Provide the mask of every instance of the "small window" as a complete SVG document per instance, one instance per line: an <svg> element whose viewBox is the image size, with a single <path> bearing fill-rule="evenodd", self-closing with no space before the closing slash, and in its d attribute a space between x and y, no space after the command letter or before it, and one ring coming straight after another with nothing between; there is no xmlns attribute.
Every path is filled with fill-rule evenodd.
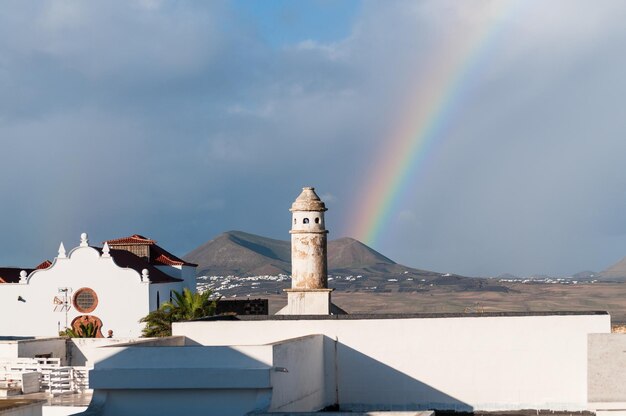
<svg viewBox="0 0 626 416"><path fill-rule="evenodd" d="M315 219L315 223L318 224L319 224L320 220L319 217L316 217Z"/></svg>
<svg viewBox="0 0 626 416"><path fill-rule="evenodd" d="M73 301L74 306L79 312L84 313L88 313L93 311L96 307L98 303L98 298L96 294L92 289L88 288L81 288L75 293Z"/></svg>
<svg viewBox="0 0 626 416"><path fill-rule="evenodd" d="M172 302L173 300L173 292L171 289L169 292L169 301Z"/></svg>
<svg viewBox="0 0 626 416"><path fill-rule="evenodd" d="M303 220L303 224L307 224L309 223L309 219L308 218L304 218Z"/></svg>
<svg viewBox="0 0 626 416"><path fill-rule="evenodd" d="M297 224L297 221L294 217L294 224Z"/></svg>
<svg viewBox="0 0 626 416"><path fill-rule="evenodd" d="M160 293L161 292L157 291L156 302L156 304L157 310L160 306Z"/></svg>

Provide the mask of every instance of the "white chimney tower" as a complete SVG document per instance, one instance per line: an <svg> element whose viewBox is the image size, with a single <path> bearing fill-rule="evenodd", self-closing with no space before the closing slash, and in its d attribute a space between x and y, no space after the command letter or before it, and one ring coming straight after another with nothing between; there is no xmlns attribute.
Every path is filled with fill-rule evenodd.
<svg viewBox="0 0 626 416"><path fill-rule="evenodd" d="M327 236L328 232L325 228L324 213L327 209L312 187L305 187L292 205L290 211L292 212L291 243L292 289L285 289L288 295L288 305L277 313L288 315L329 315L335 310L343 312L331 304L331 295L332 289L328 289L327 266Z"/></svg>

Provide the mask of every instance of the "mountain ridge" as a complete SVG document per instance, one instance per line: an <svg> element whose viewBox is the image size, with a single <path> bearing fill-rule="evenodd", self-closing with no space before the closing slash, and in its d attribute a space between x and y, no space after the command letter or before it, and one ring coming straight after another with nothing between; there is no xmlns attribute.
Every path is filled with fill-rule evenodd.
<svg viewBox="0 0 626 416"><path fill-rule="evenodd" d="M285 247L285 242L239 231L228 231L201 245L184 256L188 261L198 264L198 274L203 274L210 270L213 274L234 275L282 274L290 270L290 247Z"/></svg>
<svg viewBox="0 0 626 416"><path fill-rule="evenodd" d="M234 230L223 233L201 245L184 256L184 260L198 264L198 275L203 274L208 271L231 275L253 276L262 269L284 274L291 274L291 245L289 241L279 240ZM349 237L328 241L328 270L364 270L372 267L397 269L398 268L407 269L387 257L357 240Z"/></svg>
<svg viewBox="0 0 626 416"><path fill-rule="evenodd" d="M222 294L234 295L271 293L278 293L289 286L291 268L290 259L291 243L287 241L273 239L239 231L228 231L201 245L184 256L184 260L198 264L198 281L200 286ZM474 278L451 274L418 269L401 265L357 240L352 238L345 237L328 242L328 280L330 288L345 291L395 292L419 292L428 291L431 286L445 286L451 290L466 291L494 291L503 292L509 289L492 279Z"/></svg>
<svg viewBox="0 0 626 416"><path fill-rule="evenodd" d="M626 280L626 257L624 257L603 271L598 274L603 280L622 281Z"/></svg>

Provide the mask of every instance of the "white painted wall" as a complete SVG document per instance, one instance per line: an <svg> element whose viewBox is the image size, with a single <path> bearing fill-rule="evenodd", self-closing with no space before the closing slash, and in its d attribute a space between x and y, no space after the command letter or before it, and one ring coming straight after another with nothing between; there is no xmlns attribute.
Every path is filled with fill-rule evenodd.
<svg viewBox="0 0 626 416"><path fill-rule="evenodd" d="M64 406L56 405L52 406L50 405L46 405L42 407L42 416L68 416L78 414L86 410L88 406Z"/></svg>
<svg viewBox="0 0 626 416"><path fill-rule="evenodd" d="M626 404L626 334L593 334L589 336L588 343L589 352L588 361L588 392L589 408L599 413L603 411L611 411L614 415L616 410L621 410L621 414L625 414Z"/></svg>
<svg viewBox="0 0 626 416"><path fill-rule="evenodd" d="M60 358L60 365L93 367L93 359L99 355L99 348L111 346L120 347L126 347L133 345L146 347L165 346L185 346L186 337L142 338L75 338L71 339L56 337L54 338L38 338L4 341L0 341L0 359L33 358L37 355L51 353L53 358Z"/></svg>
<svg viewBox="0 0 626 416"><path fill-rule="evenodd" d="M174 283L167 283L151 284L149 290L149 300L150 310L154 310L164 303L170 301L170 291L182 292L183 285L182 282L176 282ZM159 300L157 307L157 291L159 294L158 298Z"/></svg>
<svg viewBox="0 0 626 416"><path fill-rule="evenodd" d="M184 286L188 288L190 291L195 292L197 287L196 274L196 267L182 266L181 277L184 281Z"/></svg>
<svg viewBox="0 0 626 416"><path fill-rule="evenodd" d="M299 411L314 411L325 407L324 351L323 346L324 337L320 335L314 335L276 343L272 345L274 370L271 374L272 398L269 410L278 412Z"/></svg>
<svg viewBox="0 0 626 416"><path fill-rule="evenodd" d="M18 346L17 341L0 341L0 359L9 358L18 358Z"/></svg>
<svg viewBox="0 0 626 416"><path fill-rule="evenodd" d="M71 251L66 257L60 256L54 259L52 266L45 270L36 270L29 275L26 283L8 284L0 284L0 316L12 318L0 320L0 335L27 336L57 336L59 331L70 325L73 319L83 314L75 309L71 301L74 294L81 288L88 287L95 291L98 297L98 304L95 310L86 314L97 316L103 323L102 332L105 337L108 330L113 330L115 337L139 337L143 326L138 321L156 307L156 291L160 289L162 302L169 299L169 289L182 290L182 282L159 284L142 281L140 273L132 269L117 267L114 257L100 255L99 251L88 246L79 246ZM53 301L55 297L63 299L63 294L58 291L62 288L68 288L69 309L67 313L60 307L55 308ZM17 301L20 295L26 302Z"/></svg>
<svg viewBox="0 0 626 416"><path fill-rule="evenodd" d="M489 410L529 409L584 410L587 405L587 334L610 332L610 315L551 315L546 316L467 317L445 318L281 320L191 322L174 324L174 335L183 335L203 345L221 345L262 344L312 334L325 334L326 404L335 403L334 387L337 386L339 404L346 409L426 409ZM332 372L334 340L336 344L337 385Z"/></svg>
<svg viewBox="0 0 626 416"><path fill-rule="evenodd" d="M196 267L186 266L182 266L155 266L160 270L169 275L176 278L183 279L184 281L183 286L194 292L196 291ZM180 288L175 290L181 291L183 289Z"/></svg>
<svg viewBox="0 0 626 416"><path fill-rule="evenodd" d="M94 357L95 367L90 373L90 387L95 390L96 401L92 400L92 407L99 407L101 416L127 414L139 416L161 414L199 414L242 415L254 409L267 409L270 402L270 373L272 365L272 346L216 347L133 347L107 347L98 349L98 356Z"/></svg>
<svg viewBox="0 0 626 416"><path fill-rule="evenodd" d="M66 339L56 337L54 338L40 338L28 340L20 340L18 343L18 353L17 357L22 358L34 358L36 355L51 354L51 358L60 358L61 365L67 365L66 354Z"/></svg>
<svg viewBox="0 0 626 416"><path fill-rule="evenodd" d="M92 358L95 365L90 374L90 386L95 392L92 408L98 407L101 415L131 414L135 415L172 414L201 414L242 415L254 410L275 411L304 410L317 410L323 407L324 398L323 349L323 336L315 335L268 345L248 346L163 346L156 348L145 343L129 345L115 345L98 348L92 351ZM183 344L184 338L172 338L174 343ZM158 344L166 340L154 340Z"/></svg>
<svg viewBox="0 0 626 416"><path fill-rule="evenodd" d="M145 389L123 390L98 390L84 416L118 416L122 415L143 416L168 415L199 415L242 416L255 409L262 409L267 407L271 392L270 388L228 389L181 389L153 390Z"/></svg>
<svg viewBox="0 0 626 416"><path fill-rule="evenodd" d="M98 348L110 346L119 346L140 343L145 346L164 345L184 345L184 337L169 337L165 338L110 338L72 338L68 344L68 357L70 361L69 365L76 366L82 366L93 367L93 359L98 353Z"/></svg>
<svg viewBox="0 0 626 416"><path fill-rule="evenodd" d="M116 347L141 346L145 347L166 346L184 346L186 337L163 337L161 338L110 338L98 338L94 339L90 338L72 338L68 344L69 348L68 356L71 360L70 365L75 366L80 366L93 367L96 359L100 356L99 349L103 347Z"/></svg>
<svg viewBox="0 0 626 416"><path fill-rule="evenodd" d="M4 359L27 358L34 358L36 355L51 354L51 358L60 358L61 365L66 365L66 340L63 338L56 337L52 338L38 338L14 340L0 340L0 360Z"/></svg>

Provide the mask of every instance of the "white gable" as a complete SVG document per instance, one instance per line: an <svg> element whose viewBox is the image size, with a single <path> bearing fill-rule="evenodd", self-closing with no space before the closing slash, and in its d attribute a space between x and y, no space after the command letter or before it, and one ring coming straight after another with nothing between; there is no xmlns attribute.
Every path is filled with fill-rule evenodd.
<svg viewBox="0 0 626 416"><path fill-rule="evenodd" d="M0 324L0 335L28 336L53 336L71 325L75 318L87 315L98 319L102 324L101 332L105 337L108 330L112 330L115 337L140 337L143 325L138 321L157 307L157 291L161 302L169 300L170 290L182 291L182 282L171 282L151 284L148 275L142 277L141 273L133 269L118 266L115 261L115 255L108 252L107 247L101 251L88 245L85 234L82 239L81 244L66 254L62 244L59 250L59 254L47 269L33 271L19 283L8 283L0 284L0 313L3 318Z"/></svg>

